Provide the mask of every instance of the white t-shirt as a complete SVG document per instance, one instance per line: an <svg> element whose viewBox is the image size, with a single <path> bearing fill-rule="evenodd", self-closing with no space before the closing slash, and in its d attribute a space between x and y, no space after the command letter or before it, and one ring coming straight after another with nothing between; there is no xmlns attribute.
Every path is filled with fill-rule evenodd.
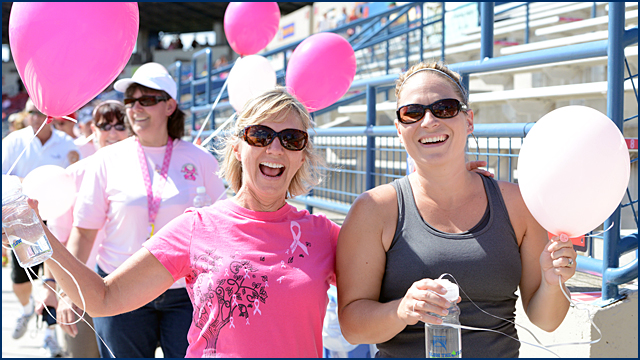
<svg viewBox="0 0 640 360"><path fill-rule="evenodd" d="M61 243L66 244L69 238L73 225L73 211L74 207L72 206L69 210L59 217L48 220L47 226L51 232ZM88 157L73 164L66 168L66 173L70 175L74 182L76 189L76 194L79 190L85 173L89 163L94 157ZM95 268L98 250L102 242L105 237L105 233L104 229L100 229L97 234L94 244L86 264L91 269Z"/></svg>
<svg viewBox="0 0 640 360"><path fill-rule="evenodd" d="M74 226L90 229L105 229L106 235L98 252L97 262L101 269L108 273L112 272L134 253L140 249L142 244L149 236L149 230L147 193L138 158L137 145L134 136L97 151L86 172L77 197L74 212ZM215 173L219 170L215 157L202 148L185 141L175 139L166 183L162 193L160 206L156 217L154 233L158 232L160 228L192 206L197 187L205 186L208 194L214 201L220 197L224 200L224 183ZM143 147L146 157L152 185L158 182L166 147ZM172 288L185 286L184 279L180 279Z"/></svg>
<svg viewBox="0 0 640 360"><path fill-rule="evenodd" d="M33 139L34 133L31 125L13 132L6 136L2 141L2 175L7 173L22 151L27 148L24 154L10 174L22 178L26 177L32 170L44 165L56 165L65 168L70 165L68 155L72 151L79 152L71 137L65 133L56 129L52 129L52 135L43 145L37 137Z"/></svg>

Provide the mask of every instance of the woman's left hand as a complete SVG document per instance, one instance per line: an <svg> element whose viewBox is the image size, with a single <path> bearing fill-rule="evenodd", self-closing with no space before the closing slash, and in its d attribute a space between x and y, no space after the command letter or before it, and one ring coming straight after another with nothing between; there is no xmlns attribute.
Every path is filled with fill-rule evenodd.
<svg viewBox="0 0 640 360"><path fill-rule="evenodd" d="M540 264L546 282L550 285L558 285L558 275L562 278L562 283L564 283L574 275L576 270L576 262L577 254L570 239L562 241L559 236L553 236L547 244L540 257Z"/></svg>

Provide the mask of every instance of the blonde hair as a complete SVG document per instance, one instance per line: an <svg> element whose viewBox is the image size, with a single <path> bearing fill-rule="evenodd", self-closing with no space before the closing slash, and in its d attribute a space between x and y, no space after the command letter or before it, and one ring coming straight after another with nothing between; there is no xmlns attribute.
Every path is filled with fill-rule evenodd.
<svg viewBox="0 0 640 360"><path fill-rule="evenodd" d="M411 67L396 80L396 86L395 91L396 99L398 99L402 88L405 82L412 76L421 71L429 71L434 73L443 78L448 79L448 81L453 83L452 88L461 99L464 104L468 106L468 92L462 87L462 76L459 74L449 69L441 62L435 62L427 63L421 62Z"/></svg>
<svg viewBox="0 0 640 360"><path fill-rule="evenodd" d="M217 152L224 157L218 175L225 178L231 189L237 193L242 186L242 164L235 156L233 148L244 140L238 135L245 127L262 123L268 120L272 120L277 122L284 121L291 112L299 118L305 131L313 127L313 122L309 113L302 103L296 99L282 88L277 88L266 92L248 101L240 112L231 133L223 141L223 146ZM315 153L311 136L304 150L305 161L292 179L285 198L290 198L306 193L312 188L320 183L322 178L320 170L325 165L322 157Z"/></svg>

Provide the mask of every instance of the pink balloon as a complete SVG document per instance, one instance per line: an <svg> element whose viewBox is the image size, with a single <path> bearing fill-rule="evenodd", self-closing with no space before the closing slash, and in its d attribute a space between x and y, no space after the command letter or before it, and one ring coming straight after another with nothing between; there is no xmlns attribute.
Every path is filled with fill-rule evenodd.
<svg viewBox="0 0 640 360"><path fill-rule="evenodd" d="M225 12L224 19L224 26L225 34L230 45L239 55L250 55L255 54L265 48L275 36L279 28L280 16L280 11L276 2L230 2Z"/></svg>
<svg viewBox="0 0 640 360"><path fill-rule="evenodd" d="M349 89L356 73L356 60L354 51L349 42L337 34L324 32L313 35L299 44L294 51L288 63L286 74L286 86L289 91L312 112L322 109L332 104L343 96Z"/></svg>
<svg viewBox="0 0 640 360"><path fill-rule="evenodd" d="M48 116L59 117L72 113L80 108L104 90L122 72L132 53L138 35L139 15L137 3L99 2L94 3L80 2L14 2L11 10L9 22L9 34L10 46L17 69L31 99L40 111Z"/></svg>
<svg viewBox="0 0 640 360"><path fill-rule="evenodd" d="M542 117L532 128L524 140L518 159L518 180L521 193L527 207L536 220L549 232L559 235L565 234L572 238L582 235L594 229L605 221L619 205L628 185L630 174L630 157L624 138L618 128L608 117L596 110L585 106L567 106L555 110Z"/></svg>

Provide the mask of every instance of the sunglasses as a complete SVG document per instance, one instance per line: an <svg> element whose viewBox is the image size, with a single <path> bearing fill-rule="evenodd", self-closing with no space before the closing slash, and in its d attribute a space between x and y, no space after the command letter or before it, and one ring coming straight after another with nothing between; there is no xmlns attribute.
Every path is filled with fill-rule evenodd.
<svg viewBox="0 0 640 360"><path fill-rule="evenodd" d="M103 131L107 132L111 130L113 128L117 131L125 131L126 129L125 125L120 123L118 124L113 125L109 123L104 123L106 124L98 125L97 126L98 128Z"/></svg>
<svg viewBox="0 0 640 360"><path fill-rule="evenodd" d="M397 110L397 117L398 121L404 124L411 124L421 120L425 116L427 108L436 118L445 119L452 118L459 114L460 110L464 111L468 110L468 106L455 99L441 99L429 105L413 104L404 105Z"/></svg>
<svg viewBox="0 0 640 360"><path fill-rule="evenodd" d="M169 98L162 96L148 95L144 95L138 98L125 98L124 101L124 105L127 107L132 107L134 106L136 101L137 101L141 104L140 105L145 107L150 106L156 105L159 101L165 101Z"/></svg>
<svg viewBox="0 0 640 360"><path fill-rule="evenodd" d="M292 151L300 151L305 148L308 140L308 134L304 131L296 129L287 129L277 132L267 126L259 125L250 125L240 132L240 135L249 145L257 147L265 147L271 144L276 137L278 138L283 148Z"/></svg>

